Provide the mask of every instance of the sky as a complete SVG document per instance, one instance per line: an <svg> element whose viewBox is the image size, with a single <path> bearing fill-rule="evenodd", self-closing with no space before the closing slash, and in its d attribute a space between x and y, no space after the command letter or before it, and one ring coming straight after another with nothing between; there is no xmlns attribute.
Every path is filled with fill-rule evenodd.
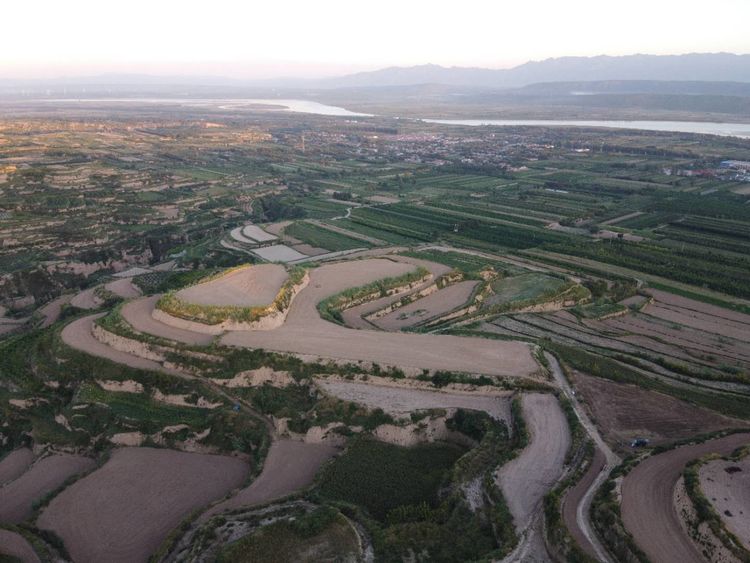
<svg viewBox="0 0 750 563"><path fill-rule="evenodd" d="M0 78L42 78L110 73L135 73L259 78L331 76L395 65L402 66L430 63L452 66L510 67L524 62L562 56L624 55L637 53L678 54L693 52L717 52L750 53L750 0L511 0L273 0L3 0L1 10L3 25L0 34Z"/></svg>

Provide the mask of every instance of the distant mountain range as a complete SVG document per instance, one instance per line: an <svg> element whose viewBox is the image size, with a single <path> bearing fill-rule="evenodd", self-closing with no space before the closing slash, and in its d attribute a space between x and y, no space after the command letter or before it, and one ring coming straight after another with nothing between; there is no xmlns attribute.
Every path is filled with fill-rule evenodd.
<svg viewBox="0 0 750 563"><path fill-rule="evenodd" d="M184 97L204 95L210 97L227 96L304 95L315 90L367 90L384 96L388 90L407 89L432 92L478 90L545 96L595 93L602 94L680 94L749 96L750 54L702 53L669 56L646 55L579 57L564 57L526 63L510 69L494 69L459 67L445 67L431 64L408 67L394 67L324 79L300 79L292 77L269 80L246 80L229 77L195 76L163 76L139 74L109 74L85 77L68 77L45 80L22 80L0 79L0 95L48 96L113 95L151 95Z"/></svg>
<svg viewBox="0 0 750 563"><path fill-rule="evenodd" d="M510 69L491 69L424 65L409 67L392 67L370 72L364 72L317 82L319 86L330 88L360 88L430 84L499 89L516 88L538 83L562 82L617 81L683 81L750 82L750 55L738 55L726 53L710 54L693 54L666 56L646 55L579 57L554 58L536 62L529 62Z"/></svg>

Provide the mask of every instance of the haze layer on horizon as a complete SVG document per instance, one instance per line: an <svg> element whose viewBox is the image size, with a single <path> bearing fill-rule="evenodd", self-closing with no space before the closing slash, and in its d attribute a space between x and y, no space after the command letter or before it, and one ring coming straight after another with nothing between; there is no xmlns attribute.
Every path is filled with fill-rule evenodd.
<svg viewBox="0 0 750 563"><path fill-rule="evenodd" d="M750 19L750 3L746 0L658 0L635 0L619 3L590 0L465 1L461 2L384 0L374 2L283 0L243 3L226 0L199 1L195 0L139 0L103 2L92 0L41 0L26 2L12 1L2 7L5 24L0 40L0 78L41 78L108 73L133 73L231 77L241 79L330 76L394 65L401 66L430 63L452 66L506 68L532 60L571 55L681 54L691 52L750 52L747 24Z"/></svg>

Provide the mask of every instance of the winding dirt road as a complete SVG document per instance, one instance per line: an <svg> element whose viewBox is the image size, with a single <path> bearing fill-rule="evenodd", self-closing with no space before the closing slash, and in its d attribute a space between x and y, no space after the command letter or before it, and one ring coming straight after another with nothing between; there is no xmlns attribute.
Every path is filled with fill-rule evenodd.
<svg viewBox="0 0 750 563"><path fill-rule="evenodd" d="M625 478L622 485L622 502L621 507L623 522L639 546L652 561L663 563L702 563L706 560L684 531L673 503L673 491L680 475L690 461L711 453L726 455L741 446L750 444L750 432L732 435L695 445L685 446L650 457L635 467Z"/></svg>

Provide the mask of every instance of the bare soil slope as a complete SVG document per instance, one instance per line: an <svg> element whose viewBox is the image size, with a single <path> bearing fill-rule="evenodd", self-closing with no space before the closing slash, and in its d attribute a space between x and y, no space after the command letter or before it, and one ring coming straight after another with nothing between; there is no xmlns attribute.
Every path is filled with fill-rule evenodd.
<svg viewBox="0 0 750 563"><path fill-rule="evenodd" d="M746 457L739 462L720 460L713 460L702 466L700 470L700 486L706 497L712 504L714 509L722 518L728 530L738 537L746 549L750 550L750 458Z"/></svg>
<svg viewBox="0 0 750 563"><path fill-rule="evenodd" d="M70 477L88 470L95 466L92 459L76 455L62 454L53 454L36 462L21 476L0 488L0 523L18 523L31 516L33 502L41 498L61 485Z"/></svg>
<svg viewBox="0 0 750 563"><path fill-rule="evenodd" d="M39 528L52 530L62 538L74 561L81 563L119 562L130 563L145 561L177 524L192 511L208 504L241 484L248 471L247 463L234 457L186 453L163 449L139 448L124 448L116 451L104 466L68 488L55 498L43 512L38 520Z"/></svg>

